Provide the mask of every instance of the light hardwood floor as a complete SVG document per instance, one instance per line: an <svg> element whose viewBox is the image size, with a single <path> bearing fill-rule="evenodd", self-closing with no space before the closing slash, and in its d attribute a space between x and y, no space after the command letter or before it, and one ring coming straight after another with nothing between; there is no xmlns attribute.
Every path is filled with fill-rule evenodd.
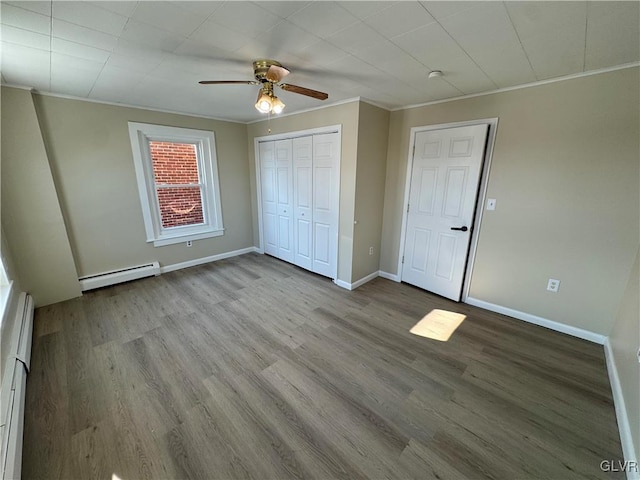
<svg viewBox="0 0 640 480"><path fill-rule="evenodd" d="M259 479L314 478L566 479L610 478L598 468L603 459L621 460L621 450L602 347L497 314L446 300L413 287L378 278L352 292L336 287L333 282L267 256L251 254L87 293L81 298L37 309L31 371L28 378L23 463L23 478L76 479L250 478ZM434 307L463 313L468 317L446 343L411 335L408 330Z"/></svg>

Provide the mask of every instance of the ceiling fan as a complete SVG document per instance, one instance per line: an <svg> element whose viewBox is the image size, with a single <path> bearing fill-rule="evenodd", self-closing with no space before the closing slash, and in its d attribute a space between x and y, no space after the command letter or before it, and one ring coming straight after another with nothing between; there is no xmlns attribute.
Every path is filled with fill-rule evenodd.
<svg viewBox="0 0 640 480"><path fill-rule="evenodd" d="M199 83L205 85L228 84L240 84L259 85L261 86L255 106L257 110L263 113L272 113L277 114L283 111L285 105L274 93L274 87L276 86L284 90L322 100L326 100L329 94L291 84L280 83L282 79L290 73L288 69L282 66L278 61L262 59L253 62L255 80L226 80L200 81Z"/></svg>

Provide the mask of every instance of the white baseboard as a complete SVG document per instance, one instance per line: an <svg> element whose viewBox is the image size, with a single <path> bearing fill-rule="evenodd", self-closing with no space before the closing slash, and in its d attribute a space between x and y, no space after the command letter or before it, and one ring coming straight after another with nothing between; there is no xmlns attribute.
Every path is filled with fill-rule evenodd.
<svg viewBox="0 0 640 480"><path fill-rule="evenodd" d="M635 462L636 470L640 459L637 458L635 449L625 402L615 360L609 338L605 339L604 346L607 369L611 386L617 420L623 452L624 460L628 462ZM640 480L640 472L629 469L627 473L627 480Z"/></svg>
<svg viewBox="0 0 640 480"><path fill-rule="evenodd" d="M467 297L465 303L508 316L534 324L545 327L550 329L599 344L604 346L606 336L587 330L557 322L552 320L530 314L487 302L471 297Z"/></svg>
<svg viewBox="0 0 640 480"><path fill-rule="evenodd" d="M378 277L379 275L379 271L376 271L356 281L351 284L351 289L353 290L370 281Z"/></svg>
<svg viewBox="0 0 640 480"><path fill-rule="evenodd" d="M160 268L160 273L166 273L177 270L199 265L236 256L258 251L257 247L248 247L246 248L237 250L191 260L170 265L162 266Z"/></svg>
<svg viewBox="0 0 640 480"><path fill-rule="evenodd" d="M348 290L354 290L364 284L378 277L380 272L376 271L352 283L349 283L339 279L335 279L334 282L337 285Z"/></svg>
<svg viewBox="0 0 640 480"><path fill-rule="evenodd" d="M383 278L397 282L400 282L401 280L400 276L397 274L392 274L387 272L381 271L379 271L379 276Z"/></svg>

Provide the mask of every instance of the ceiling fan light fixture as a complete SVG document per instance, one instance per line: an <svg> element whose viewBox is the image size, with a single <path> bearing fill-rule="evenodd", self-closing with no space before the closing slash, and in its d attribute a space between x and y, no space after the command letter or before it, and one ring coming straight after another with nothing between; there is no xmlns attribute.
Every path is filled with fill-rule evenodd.
<svg viewBox="0 0 640 480"><path fill-rule="evenodd" d="M285 104L277 97L274 96L272 100L271 112L275 114L280 114L283 110L285 108Z"/></svg>
<svg viewBox="0 0 640 480"><path fill-rule="evenodd" d="M262 113L269 113L271 110L273 101L269 94L263 90L260 90L255 106L258 111Z"/></svg>

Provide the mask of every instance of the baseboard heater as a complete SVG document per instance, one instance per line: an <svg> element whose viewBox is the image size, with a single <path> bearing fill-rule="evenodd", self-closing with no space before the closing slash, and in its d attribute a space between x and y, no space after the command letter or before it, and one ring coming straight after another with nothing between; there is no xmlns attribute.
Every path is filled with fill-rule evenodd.
<svg viewBox="0 0 640 480"><path fill-rule="evenodd" d="M27 375L30 370L31 349L33 333L33 318L34 306L32 297L25 293L21 293L18 302L18 306L12 333L11 345L0 389L0 423L2 480L20 479L21 474L26 385Z"/></svg>
<svg viewBox="0 0 640 480"><path fill-rule="evenodd" d="M151 263L102 273L79 278L80 285L82 291L86 291L138 279L146 277L160 275L160 264L156 261Z"/></svg>

